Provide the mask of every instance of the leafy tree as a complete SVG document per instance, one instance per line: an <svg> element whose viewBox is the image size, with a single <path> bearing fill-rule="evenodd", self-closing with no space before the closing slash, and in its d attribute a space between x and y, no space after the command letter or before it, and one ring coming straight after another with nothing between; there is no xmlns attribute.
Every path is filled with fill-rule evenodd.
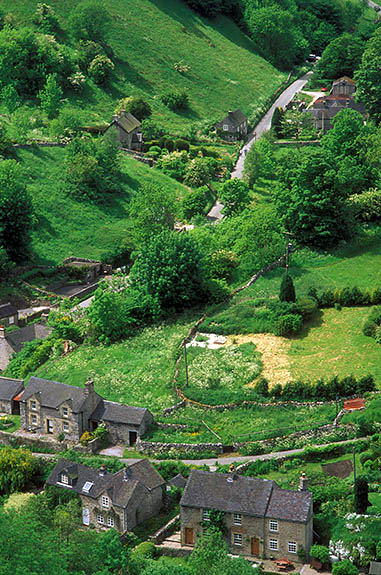
<svg viewBox="0 0 381 575"><path fill-rule="evenodd" d="M355 75L355 79L357 84L357 99L365 104L368 112L372 116L379 122L381 118L381 28L378 28L373 36L367 43L362 58L360 67Z"/></svg>
<svg viewBox="0 0 381 575"><path fill-rule="evenodd" d="M295 302L296 298L294 284L291 276L287 273L285 273L282 279L279 297L280 301L291 302Z"/></svg>
<svg viewBox="0 0 381 575"><path fill-rule="evenodd" d="M155 235L164 230L172 230L174 226L176 208L174 191L156 185L147 183L142 185L132 200L130 206L130 215L132 222L132 229L135 245L141 247L150 237Z"/></svg>
<svg viewBox="0 0 381 575"><path fill-rule="evenodd" d="M236 214L243 210L248 204L250 199L249 194L249 187L247 183L237 178L233 178L224 182L220 190L219 195L221 201L224 205L223 213L227 216L231 216L232 214Z"/></svg>
<svg viewBox="0 0 381 575"><path fill-rule="evenodd" d="M180 92L175 92L173 91L162 94L160 98L164 105L165 105L170 109L174 111L187 109L189 106L189 97L187 92L184 90Z"/></svg>
<svg viewBox="0 0 381 575"><path fill-rule="evenodd" d="M35 15L34 20L39 29L45 34L53 35L59 32L60 28L58 19L52 7L47 4L43 3L38 3Z"/></svg>
<svg viewBox="0 0 381 575"><path fill-rule="evenodd" d="M184 182L188 185L197 188L202 186L208 183L213 180L215 176L218 169L218 163L216 159L208 157L197 157L190 161L186 169L185 173Z"/></svg>
<svg viewBox="0 0 381 575"><path fill-rule="evenodd" d="M354 71L358 69L365 46L363 40L348 33L345 33L334 39L324 50L321 58L316 65L316 74L321 77L333 80L345 75L353 78Z"/></svg>
<svg viewBox="0 0 381 575"><path fill-rule="evenodd" d="M58 83L56 74L51 74L47 76L45 85L43 89L39 92L38 96L40 100L40 104L42 109L47 115L51 119L57 115L63 93L62 89Z"/></svg>
<svg viewBox="0 0 381 575"><path fill-rule="evenodd" d="M367 508L370 504L368 498L368 482L365 477L360 476L356 478L354 489L354 499L355 509L356 513L362 514L366 513Z"/></svg>
<svg viewBox="0 0 381 575"><path fill-rule="evenodd" d="M359 571L357 567L348 559L345 559L340 561L333 564L332 571L332 575L358 575Z"/></svg>
<svg viewBox="0 0 381 575"><path fill-rule="evenodd" d="M10 259L17 263L23 260L28 250L29 244L29 235L31 230L33 214L32 204L24 183L25 178L24 173L20 165L15 160L5 160L0 163L0 243L6 251Z"/></svg>
<svg viewBox="0 0 381 575"><path fill-rule="evenodd" d="M1 246L0 247L0 283L4 282L5 283L7 282L9 273L12 268L12 265L8 257L6 250Z"/></svg>
<svg viewBox="0 0 381 575"><path fill-rule="evenodd" d="M344 109L337 114L332 120L333 128L324 135L322 139L322 145L325 150L335 155L337 159L341 159L346 156L354 156L358 155L359 147L358 139L362 132L364 127L362 115L354 109Z"/></svg>
<svg viewBox="0 0 381 575"><path fill-rule="evenodd" d="M197 245L190 235L164 231L153 237L145 248L137 258L131 270L131 278L134 286L138 286L152 296L158 303L161 309L166 310L174 309L179 311L186 307L190 307L206 300L206 290L204 284L204 271L202 263L202 256Z"/></svg>
<svg viewBox="0 0 381 575"><path fill-rule="evenodd" d="M12 84L7 84L9 85L4 86L1 92L1 100L4 104L10 116L14 113L21 104L20 98L18 93L16 89Z"/></svg>
<svg viewBox="0 0 381 575"><path fill-rule="evenodd" d="M162 171L166 174L180 181L183 181L185 174L188 161L188 154L185 152L180 152L176 151L171 153L161 155L157 162L156 167ZM151 153L153 146L152 146L149 151ZM184 200L189 197L190 196L185 196Z"/></svg>
<svg viewBox="0 0 381 575"><path fill-rule="evenodd" d="M91 62L88 69L89 76L93 79L96 84L102 85L108 82L115 67L113 63L107 56L103 55L97 55Z"/></svg>
<svg viewBox="0 0 381 575"><path fill-rule="evenodd" d="M185 220L189 220L198 214L202 214L207 204L207 196L208 190L205 185L203 187L190 191L191 192L183 197L182 204L182 209Z"/></svg>
<svg viewBox="0 0 381 575"><path fill-rule="evenodd" d="M69 24L74 35L78 40L89 40L97 42L105 41L110 20L109 14L106 8L101 4L92 0L86 0L76 5L70 15Z"/></svg>
<svg viewBox="0 0 381 575"><path fill-rule="evenodd" d="M140 121L148 117L152 114L151 106L140 96L132 96L119 100L118 104L114 112L114 113L119 114L123 110L130 113L134 116Z"/></svg>
<svg viewBox="0 0 381 575"><path fill-rule="evenodd" d="M283 137L282 136L282 131L281 122L284 112L283 108L279 107L276 107L273 114L271 122L271 127L275 134L277 138Z"/></svg>
<svg viewBox="0 0 381 575"><path fill-rule="evenodd" d="M16 491L20 491L27 486L32 479L36 469L35 460L29 450L23 449L14 449L10 447L0 447L0 493L11 493Z"/></svg>
<svg viewBox="0 0 381 575"><path fill-rule="evenodd" d="M194 10L204 16L208 18L213 18L220 13L230 13L233 7L234 2L233 4L232 0L186 0L187 4Z"/></svg>
<svg viewBox="0 0 381 575"><path fill-rule="evenodd" d="M309 135L314 132L314 127L313 119L311 115L298 110L287 110L283 115L281 119L281 128L280 128L283 138L294 138L299 139L302 134L306 132Z"/></svg>

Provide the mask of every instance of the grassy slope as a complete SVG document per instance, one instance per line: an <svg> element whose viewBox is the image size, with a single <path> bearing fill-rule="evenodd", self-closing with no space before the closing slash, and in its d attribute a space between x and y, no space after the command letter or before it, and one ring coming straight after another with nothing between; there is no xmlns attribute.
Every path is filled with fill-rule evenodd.
<svg viewBox="0 0 381 575"><path fill-rule="evenodd" d="M174 190L178 196L187 191L185 187L160 172L149 167L126 156L122 157L123 175L121 193L112 195L110 202L100 205L91 202L79 201L66 194L62 180L62 174L66 150L58 148L41 148L37 150L18 150L18 156L28 173L28 183L36 213L37 221L32 237L32 249L36 263L52 264L59 263L68 256L72 255L97 259L104 253L117 246L122 238L128 233L128 207L130 197L135 194L142 183L150 181Z"/></svg>
<svg viewBox="0 0 381 575"><path fill-rule="evenodd" d="M239 106L246 115L257 110L281 83L285 76L253 52L253 44L230 20L221 17L211 22L201 19L179 0L109 0L103 4L109 9L112 20L109 30L108 42L115 52L115 73L109 89L105 91L90 83L82 95L71 96L71 103L83 110L83 119L92 122L108 122L118 99L135 94L143 95L154 108L154 117L169 130L181 132L186 125L195 121L219 119L229 110ZM181 115L171 112L160 102L159 97L165 91L184 88L188 90L191 104L190 110ZM10 7L8 0L0 0L0 8L13 13L22 22L31 23L38 0L15 0ZM52 0L50 4L60 18L61 24L66 30L68 14L77 3L73 0ZM174 64L179 61L190 66L189 72L182 74L174 70Z"/></svg>

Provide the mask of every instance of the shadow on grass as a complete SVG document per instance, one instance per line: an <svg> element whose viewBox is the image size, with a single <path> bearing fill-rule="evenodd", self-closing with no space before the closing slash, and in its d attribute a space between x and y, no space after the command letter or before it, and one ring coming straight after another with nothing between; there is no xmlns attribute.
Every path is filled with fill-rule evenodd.
<svg viewBox="0 0 381 575"><path fill-rule="evenodd" d="M308 337L310 332L314 328L321 327L323 320L323 314L321 310L318 310L312 318L305 322L300 332L294 336L290 336L289 340L297 341L302 340Z"/></svg>

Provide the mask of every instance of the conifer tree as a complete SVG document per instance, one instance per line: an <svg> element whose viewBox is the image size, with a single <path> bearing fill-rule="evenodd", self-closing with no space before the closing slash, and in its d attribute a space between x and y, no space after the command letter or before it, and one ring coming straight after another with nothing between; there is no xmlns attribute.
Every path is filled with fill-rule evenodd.
<svg viewBox="0 0 381 575"><path fill-rule="evenodd" d="M296 300L295 290L294 286L293 281L290 275L286 271L286 273L283 277L280 288L280 292L279 297L280 301L291 302L295 302Z"/></svg>

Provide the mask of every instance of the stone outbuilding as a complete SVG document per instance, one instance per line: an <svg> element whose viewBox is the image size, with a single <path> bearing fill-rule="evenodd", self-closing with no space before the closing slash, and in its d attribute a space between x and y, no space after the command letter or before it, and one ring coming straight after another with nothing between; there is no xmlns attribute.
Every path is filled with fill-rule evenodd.
<svg viewBox="0 0 381 575"><path fill-rule="evenodd" d="M313 506L312 495L308 490L307 479L302 476L299 491L281 489L274 481L256 478L244 477L233 473L225 474L196 470L192 470L180 502L181 516L181 545L186 546L193 546L211 519L211 510L223 512L225 525L224 538L232 553L248 556L279 559L286 558L292 561L298 561L297 553L303 549L308 557L312 541Z"/></svg>
<svg viewBox="0 0 381 575"><path fill-rule="evenodd" d="M229 111L227 116L220 122L216 124L217 135L223 139L227 141L236 141L240 139L244 139L248 133L248 119L238 108L234 111Z"/></svg>
<svg viewBox="0 0 381 575"><path fill-rule="evenodd" d="M15 399L24 389L24 384L23 380L15 379L14 378L0 377L0 413L7 414L19 414L20 412L19 402Z"/></svg>
<svg viewBox="0 0 381 575"><path fill-rule="evenodd" d="M49 336L53 329L43 324L34 323L7 333L4 327L0 327L0 369L5 370L13 354L20 352L26 343L38 339L43 340Z"/></svg>
<svg viewBox="0 0 381 575"><path fill-rule="evenodd" d="M138 437L142 437L150 425L153 423L154 419L148 409L131 406L105 400L101 400L91 416L91 421L95 423L103 422L106 426L109 434L110 441L115 444L120 443L132 446L135 444Z"/></svg>
<svg viewBox="0 0 381 575"><path fill-rule="evenodd" d="M11 325L18 325L18 309L9 302L0 305L0 326L7 327Z"/></svg>
<svg viewBox="0 0 381 575"><path fill-rule="evenodd" d="M356 91L356 82L352 79L347 76L343 76L333 82L331 92L332 95L348 95L352 96Z"/></svg>
<svg viewBox="0 0 381 575"><path fill-rule="evenodd" d="M141 151L142 143L141 122L130 113L122 110L119 115L114 115L111 123L106 130L106 132L111 130L116 134L117 140L120 146L131 150Z"/></svg>
<svg viewBox="0 0 381 575"><path fill-rule="evenodd" d="M83 526L93 526L98 530L106 530L110 528L114 528L121 533L129 532L140 523L158 514L163 506L163 492L164 480L151 463L144 459L135 461L119 472L109 473L104 466L97 470L81 464L61 459L53 469L46 483L64 489L69 489L77 493L81 499Z"/></svg>

